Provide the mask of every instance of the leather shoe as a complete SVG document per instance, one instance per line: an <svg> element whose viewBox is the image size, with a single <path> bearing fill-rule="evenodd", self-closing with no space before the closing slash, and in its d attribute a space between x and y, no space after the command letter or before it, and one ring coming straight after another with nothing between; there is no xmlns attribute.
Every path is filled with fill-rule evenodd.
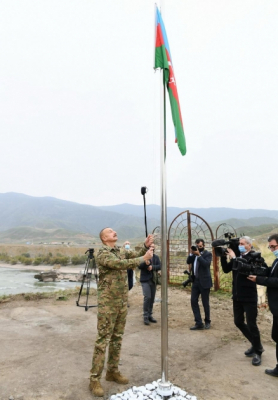
<svg viewBox="0 0 278 400"><path fill-rule="evenodd" d="M157 320L155 319L151 316L149 317L149 321L153 323L157 323Z"/></svg>
<svg viewBox="0 0 278 400"><path fill-rule="evenodd" d="M274 377L278 377L278 368L276 367L273 369L267 369L266 368L265 373Z"/></svg>
<svg viewBox="0 0 278 400"><path fill-rule="evenodd" d="M144 318L144 324L146 325L150 325L149 320L148 318Z"/></svg>
<svg viewBox="0 0 278 400"><path fill-rule="evenodd" d="M261 355L257 354L255 354L252 360L252 365L257 366L261 365Z"/></svg>
<svg viewBox="0 0 278 400"><path fill-rule="evenodd" d="M205 328L206 329L210 329L211 326L210 323L205 323L204 329Z"/></svg>
<svg viewBox="0 0 278 400"><path fill-rule="evenodd" d="M244 354L248 357L253 357L256 353L256 351L252 345L251 348L250 347L247 351L246 350ZM264 352L264 348L262 346L259 350L260 354Z"/></svg>
<svg viewBox="0 0 278 400"><path fill-rule="evenodd" d="M248 357L254 357L255 353L255 351L252 345L251 348L250 347L247 351L246 350L244 354Z"/></svg>
<svg viewBox="0 0 278 400"><path fill-rule="evenodd" d="M202 324L203 325L199 325L195 324L194 326L190 327L190 330L203 330L204 329L204 325Z"/></svg>

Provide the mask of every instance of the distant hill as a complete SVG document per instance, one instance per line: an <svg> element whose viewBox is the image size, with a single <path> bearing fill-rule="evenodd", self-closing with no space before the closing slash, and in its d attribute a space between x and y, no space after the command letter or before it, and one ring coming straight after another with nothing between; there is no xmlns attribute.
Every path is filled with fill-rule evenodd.
<svg viewBox="0 0 278 400"><path fill-rule="evenodd" d="M81 234L86 234L93 238L98 236L99 232L103 227L110 226L117 231L120 240L133 239L141 239L145 237L144 220L144 212L143 205L122 204L113 206L96 207L58 199L50 197L36 197L15 193L0 194L0 241L13 240L31 239L38 236L43 241L48 237L57 238L61 236L66 240ZM214 232L216 227L223 222L230 224L241 233L241 227L251 232L251 227L262 226L262 231L278 224L278 211L276 210L217 208L190 208L190 212L198 215L205 219L211 226ZM148 231L151 232L155 227L160 225L160 205L147 205L147 213ZM179 214L187 210L189 208L167 207L168 224Z"/></svg>
<svg viewBox="0 0 278 400"><path fill-rule="evenodd" d="M232 226L233 227L237 230L242 229L242 227L252 227L264 225L266 226L277 225L278 223L278 219L274 218L264 217L253 217L255 218L243 219L232 218L230 219L224 220L210 223L210 225L214 231L220 224L225 223Z"/></svg>
<svg viewBox="0 0 278 400"><path fill-rule="evenodd" d="M26 243L28 242L33 243L48 242L46 243L57 242L62 242L74 244L85 244L94 243L95 241L99 241L99 239L86 233L75 232L61 228L55 229L46 229L27 227L19 227L15 228L12 228L8 230L0 232L0 243Z"/></svg>
<svg viewBox="0 0 278 400"><path fill-rule="evenodd" d="M87 233L91 235L97 236L102 228L108 226L112 226L117 232L120 239L130 239L138 237L144 237L144 223L143 216L141 217L103 210L98 207L71 202L49 197L34 197L16 193L0 194L0 232L13 228L20 227L31 227L45 229L56 229L60 228L72 231ZM160 223L149 218L148 222L150 231Z"/></svg>
<svg viewBox="0 0 278 400"><path fill-rule="evenodd" d="M237 232L238 236L244 235L249 236L252 238L254 238L266 241L269 236L274 233L278 233L278 224L261 224L263 225L255 226L244 226L237 228Z"/></svg>
<svg viewBox="0 0 278 400"><path fill-rule="evenodd" d="M185 206L184 208L172 207L167 207L167 211L168 223L172 221L178 214L187 210L200 216L210 223L218 221L225 221L233 219L245 220L253 218L260 218L262 219L257 221L258 224L263 223L264 218L276 219L278 224L278 210L250 209L217 208L196 208ZM99 208L105 211L121 213L121 214L137 216L143 216L143 201L141 205L123 204L112 206L101 206ZM148 218L153 218L160 221L160 206L151 204L147 206L147 214Z"/></svg>

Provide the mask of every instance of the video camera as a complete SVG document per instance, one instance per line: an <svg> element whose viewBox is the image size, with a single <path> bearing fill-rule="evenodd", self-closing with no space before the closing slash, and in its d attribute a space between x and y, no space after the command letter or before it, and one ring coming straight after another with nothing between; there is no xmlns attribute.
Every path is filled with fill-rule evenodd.
<svg viewBox="0 0 278 400"><path fill-rule="evenodd" d="M189 275L188 279L186 281L182 282L182 284L184 288L189 284L193 282L193 279L191 273L187 270L185 270L184 273L185 274Z"/></svg>
<svg viewBox="0 0 278 400"><path fill-rule="evenodd" d="M232 269L243 275L249 276L250 275L263 276L267 276L268 267L266 266L264 258L262 257L260 252L249 252L247 258L244 258L238 257L234 260Z"/></svg>
<svg viewBox="0 0 278 400"><path fill-rule="evenodd" d="M94 255L94 248L89 248L85 253L86 255L89 251L88 257L91 259L93 259Z"/></svg>
<svg viewBox="0 0 278 400"><path fill-rule="evenodd" d="M224 234L225 239L217 239L213 241L212 242L212 246L215 250L215 255L218 257L226 256L228 254L227 249L227 248L231 248L238 257L240 254L238 247L240 238L235 238L235 234L230 232ZM223 246L228 246L226 247L221 247Z"/></svg>

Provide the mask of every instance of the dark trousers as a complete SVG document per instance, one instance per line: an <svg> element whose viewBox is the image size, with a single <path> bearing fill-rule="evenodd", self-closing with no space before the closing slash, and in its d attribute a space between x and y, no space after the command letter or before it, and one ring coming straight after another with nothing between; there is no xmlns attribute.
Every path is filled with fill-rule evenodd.
<svg viewBox="0 0 278 400"><path fill-rule="evenodd" d="M149 281L145 282L141 282L144 299L143 306L143 314L144 318L148 318L152 316L154 300L155 298L156 288L156 284L150 279Z"/></svg>
<svg viewBox="0 0 278 400"><path fill-rule="evenodd" d="M273 319L272 334L272 338L276 343L276 351L277 367L278 365L278 316L274 316L273 314Z"/></svg>
<svg viewBox="0 0 278 400"><path fill-rule="evenodd" d="M128 269L127 271L128 281L128 286L129 290L131 290L133 286L133 271L132 269Z"/></svg>
<svg viewBox="0 0 278 400"><path fill-rule="evenodd" d="M252 345L256 353L261 355L262 351L262 346L260 338L260 333L256 323L257 313L257 303L255 302L249 303L251 302L242 302L234 300L233 299L234 322L237 327L250 342ZM246 324L245 322L245 318L244 313L246 316Z"/></svg>
<svg viewBox="0 0 278 400"><path fill-rule="evenodd" d="M201 294L202 303L204 308L205 316L205 323L210 323L210 309L209 300L210 288L205 289L202 287L198 278L195 278L195 279L192 286L191 295L191 305L195 320L196 325L201 325L203 324L200 312L199 304L198 303L199 297Z"/></svg>

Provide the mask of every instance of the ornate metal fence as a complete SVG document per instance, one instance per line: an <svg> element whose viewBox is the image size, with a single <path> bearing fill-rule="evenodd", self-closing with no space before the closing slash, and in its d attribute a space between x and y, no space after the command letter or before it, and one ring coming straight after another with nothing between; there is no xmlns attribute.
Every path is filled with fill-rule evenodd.
<svg viewBox="0 0 278 400"><path fill-rule="evenodd" d="M211 244L213 237L213 233L208 223L203 218L198 215L192 213L188 210L179 214L172 222L169 228L168 233L168 277L169 283L181 283L185 278L183 272L186 268L186 260L190 252L191 245L193 244L197 238L201 238L205 241L206 249L212 252ZM214 278L214 285L216 284L214 275L215 259L212 264L212 275Z"/></svg>
<svg viewBox="0 0 278 400"><path fill-rule="evenodd" d="M214 237L211 227L203 218L187 210L178 215L171 223L168 232L168 238L167 242L168 250L167 270L169 283L177 284L181 284L186 278L183 272L187 267L186 261L190 251L191 245L194 244L197 238L202 238L205 242L206 249L212 252L213 258L211 268L214 290L216 291L220 289L231 291L231 286L232 278L231 273L225 275L220 267L219 269L219 261L215 254L214 250L211 245ZM216 230L216 238L224 238L225 233L231 232L236 234L236 230L231 225L225 224L220 224ZM158 226L153 230L156 253L160 256L160 227Z"/></svg>

